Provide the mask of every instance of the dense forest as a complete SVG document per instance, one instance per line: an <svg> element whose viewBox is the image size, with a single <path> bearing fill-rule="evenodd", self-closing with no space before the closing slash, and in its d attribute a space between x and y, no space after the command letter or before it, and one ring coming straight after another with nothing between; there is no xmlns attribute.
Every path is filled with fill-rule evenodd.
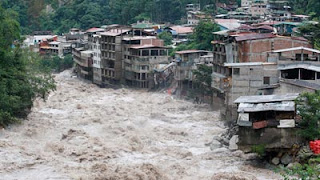
<svg viewBox="0 0 320 180"><path fill-rule="evenodd" d="M177 24L182 23L185 18L185 5L189 3L195 3L200 2L202 9L217 2L231 2L227 0L31 0L27 1L23 0L1 0L2 6L6 9L12 9L18 13L18 18L23 34L27 34L35 30L50 30L56 33L63 33L74 27L85 29L96 26L111 24L131 24L139 20L149 20L158 23L173 23ZM301 14L306 14L310 15L315 19L319 19L320 15L320 0L289 0L289 4L296 13ZM234 0L233 2L239 4L241 0ZM214 6L209 6L212 8L210 12L214 12Z"/></svg>
<svg viewBox="0 0 320 180"><path fill-rule="evenodd" d="M60 33L65 32L73 27L84 29L95 26L99 26L109 24L130 24L135 22L138 20L149 20L153 22L163 23L164 22L178 23L185 15L185 5L188 3L198 2L198 0L120 0L42 0L32 0L28 1L20 0L2 0L2 6L5 8L10 8L19 13L19 20L24 34L30 33L34 30L51 30ZM207 4L212 4L216 0L200 0L200 2L203 6Z"/></svg>

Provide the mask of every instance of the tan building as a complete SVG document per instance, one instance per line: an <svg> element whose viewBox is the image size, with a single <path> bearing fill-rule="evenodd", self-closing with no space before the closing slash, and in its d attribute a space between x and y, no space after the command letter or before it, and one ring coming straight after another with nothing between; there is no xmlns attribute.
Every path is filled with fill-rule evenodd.
<svg viewBox="0 0 320 180"><path fill-rule="evenodd" d="M92 67L93 61L92 59L93 55L93 51L89 50L84 50L84 48L74 48L72 52L73 56L73 59L75 63L75 71L79 77L90 80L92 80Z"/></svg>
<svg viewBox="0 0 320 180"><path fill-rule="evenodd" d="M128 28L117 28L115 29L110 29L109 31L101 33L101 54L102 78L102 82L106 84L119 84L122 78L123 78L122 73L122 46L121 48L122 40L123 36L127 34L132 30Z"/></svg>
<svg viewBox="0 0 320 180"><path fill-rule="evenodd" d="M124 67L123 65L124 73L124 77L126 84L132 86L140 88L148 88L150 89L154 87L154 76L153 70L160 64L169 64L168 48L164 47L164 43L163 40L157 39L154 37L144 37L135 36L131 37L124 37L122 43L123 41L123 49Z"/></svg>

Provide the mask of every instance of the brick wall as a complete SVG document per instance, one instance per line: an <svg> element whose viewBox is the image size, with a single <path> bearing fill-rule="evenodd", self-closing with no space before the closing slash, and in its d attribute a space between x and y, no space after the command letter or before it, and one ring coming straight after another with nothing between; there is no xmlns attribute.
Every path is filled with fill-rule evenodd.
<svg viewBox="0 0 320 180"><path fill-rule="evenodd" d="M265 52L271 51L273 45L273 50L276 50L290 48L303 46L306 47L311 47L310 43L306 41L301 40L297 40L290 37L277 37L273 38L257 40L250 40L238 42L238 48L239 62L266 62L267 60L267 53ZM286 56L288 55L292 55L292 51L287 53L288 54L284 53L282 54Z"/></svg>

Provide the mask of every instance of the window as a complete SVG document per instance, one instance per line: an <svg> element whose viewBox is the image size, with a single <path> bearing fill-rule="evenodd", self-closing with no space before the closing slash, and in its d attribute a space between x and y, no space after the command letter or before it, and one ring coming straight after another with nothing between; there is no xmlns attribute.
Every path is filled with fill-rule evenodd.
<svg viewBox="0 0 320 180"><path fill-rule="evenodd" d="M158 50L151 50L151 56L158 56Z"/></svg>
<svg viewBox="0 0 320 180"><path fill-rule="evenodd" d="M270 77L264 77L263 80L263 84L265 85L269 85L270 83Z"/></svg>
<svg viewBox="0 0 320 180"><path fill-rule="evenodd" d="M234 68L233 71L233 75L240 75L240 68Z"/></svg>
<svg viewBox="0 0 320 180"><path fill-rule="evenodd" d="M143 50L142 52L142 56L149 56L149 51L147 50Z"/></svg>

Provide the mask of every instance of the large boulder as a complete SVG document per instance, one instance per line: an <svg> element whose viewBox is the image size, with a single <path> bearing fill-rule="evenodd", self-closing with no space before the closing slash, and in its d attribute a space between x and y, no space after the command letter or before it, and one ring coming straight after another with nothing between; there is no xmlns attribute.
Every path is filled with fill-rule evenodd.
<svg viewBox="0 0 320 180"><path fill-rule="evenodd" d="M287 154L284 154L281 158L281 163L285 165L287 165L292 162L292 158L293 159L291 155L290 157L290 155L286 153Z"/></svg>
<svg viewBox="0 0 320 180"><path fill-rule="evenodd" d="M213 139L211 143L210 144L210 149L213 150L217 149L221 147L221 143L217 140Z"/></svg>
<svg viewBox="0 0 320 180"><path fill-rule="evenodd" d="M229 149L232 150L238 150L238 145L237 144L239 141L239 136L238 135L234 135L234 137L233 135L229 142Z"/></svg>
<svg viewBox="0 0 320 180"><path fill-rule="evenodd" d="M275 157L271 160L272 164L277 165L280 163L280 159L277 157Z"/></svg>

